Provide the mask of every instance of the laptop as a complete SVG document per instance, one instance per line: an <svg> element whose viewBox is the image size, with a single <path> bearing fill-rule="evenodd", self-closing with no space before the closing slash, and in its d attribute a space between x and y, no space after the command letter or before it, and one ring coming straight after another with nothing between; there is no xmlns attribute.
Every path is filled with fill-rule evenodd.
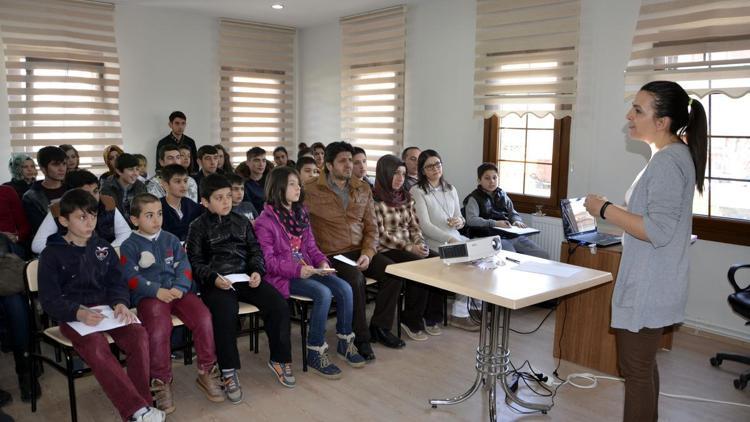
<svg viewBox="0 0 750 422"><path fill-rule="evenodd" d="M621 237L598 232L596 218L587 212L584 206L585 197L581 197L561 200L561 213L565 238L569 241L584 244L594 244L598 246L603 247L614 245L621 243Z"/></svg>

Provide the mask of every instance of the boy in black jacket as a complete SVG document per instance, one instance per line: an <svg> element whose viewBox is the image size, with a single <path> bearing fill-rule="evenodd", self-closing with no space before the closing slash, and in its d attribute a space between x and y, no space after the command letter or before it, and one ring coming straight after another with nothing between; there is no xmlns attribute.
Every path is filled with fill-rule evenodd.
<svg viewBox="0 0 750 422"><path fill-rule="evenodd" d="M277 289L260 279L265 272L263 255L249 220L243 216L232 212L231 184L227 178L218 174L209 174L201 182L200 188L201 202L208 210L190 225L187 238L188 257L192 267L194 278L199 284L202 296L212 315L217 358L222 372L227 398L235 404L242 401L242 393L237 374L240 363L236 340L238 301L249 303L259 308L269 342L270 352L269 367L282 385L291 388L296 384L291 367L290 317L288 305ZM249 281L232 284L226 277L231 274L248 276Z"/></svg>
<svg viewBox="0 0 750 422"><path fill-rule="evenodd" d="M94 234L97 218L98 203L91 194L81 189L72 189L61 198L59 222L69 231L64 235L51 236L39 260L39 298L44 311L53 319L60 323L60 330L72 343L74 348L92 369L95 377L124 420L147 421L164 421L165 415L162 411L149 407L152 401L149 385L149 366L148 339L146 331L140 324L134 323L138 320L129 309L129 293L127 284L121 272L117 254L111 245ZM103 332L95 332L83 336L69 326L68 322L79 321L90 326L97 326L106 316L89 307L98 305L110 305L114 310L114 317L129 324ZM111 351L105 333L110 335L118 346L128 357L127 374Z"/></svg>

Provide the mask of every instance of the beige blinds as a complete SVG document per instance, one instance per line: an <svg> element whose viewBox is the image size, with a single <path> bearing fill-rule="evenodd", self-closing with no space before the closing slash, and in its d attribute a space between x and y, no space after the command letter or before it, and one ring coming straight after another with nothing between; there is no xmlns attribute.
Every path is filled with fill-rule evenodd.
<svg viewBox="0 0 750 422"><path fill-rule="evenodd" d="M101 151L107 145L122 145L119 111L119 66L114 33L113 4L65 0L0 0L0 33L5 60L12 151L31 153L32 157L42 147L50 145L71 144L78 149L81 157L80 166L101 173L105 168Z"/></svg>
<svg viewBox="0 0 750 422"><path fill-rule="evenodd" d="M580 0L477 0L475 67L475 116L487 117L496 114L502 117L512 113L522 114L531 113L540 116L552 113L556 118L572 115L576 96L580 9Z"/></svg>
<svg viewBox="0 0 750 422"><path fill-rule="evenodd" d="M342 18L340 22L342 43L341 66L341 134L343 139L367 150L369 170L374 170L374 165L380 156L391 153L399 155L403 144L404 89L406 30L406 9L403 5L364 14Z"/></svg>
<svg viewBox="0 0 750 422"><path fill-rule="evenodd" d="M255 146L263 147L270 154L276 146L292 147L294 143L294 58L296 30L292 28L222 19L220 23L220 111L221 143L230 153L234 164L244 161L246 151Z"/></svg>
<svg viewBox="0 0 750 422"><path fill-rule="evenodd" d="M723 93L735 98L750 92L750 3L746 0L723 1L711 0L644 0L641 6L630 59L626 73L626 97L633 96L642 85L652 80L672 80L678 82L691 93L701 97L711 93Z"/></svg>

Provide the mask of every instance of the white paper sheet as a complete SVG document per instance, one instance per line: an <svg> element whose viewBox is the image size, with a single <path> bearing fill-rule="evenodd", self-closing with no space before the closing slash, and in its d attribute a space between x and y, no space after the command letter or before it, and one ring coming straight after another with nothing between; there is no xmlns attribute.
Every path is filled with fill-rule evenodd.
<svg viewBox="0 0 750 422"><path fill-rule="evenodd" d="M334 258L335 259L346 264L356 267L357 265L358 264L354 261L350 259L345 256L341 255L335 255Z"/></svg>
<svg viewBox="0 0 750 422"><path fill-rule="evenodd" d="M541 232L537 229L529 227L525 228L521 228L516 226L512 226L507 228L501 227L494 227L495 230L502 233L503 232L509 233L517 235L529 235Z"/></svg>
<svg viewBox="0 0 750 422"><path fill-rule="evenodd" d="M248 282L250 281L250 277L246 274L240 273L235 273L233 274L223 275L222 277L231 282L232 284L242 282Z"/></svg>
<svg viewBox="0 0 750 422"><path fill-rule="evenodd" d="M574 267L561 265L562 264L548 263L543 263L531 261L522 262L521 263L511 268L511 269L520 271L544 274L549 275L566 278L578 273L580 269Z"/></svg>
<svg viewBox="0 0 750 422"><path fill-rule="evenodd" d="M66 323L80 335L83 336L96 332L106 331L127 325L129 325L118 320L114 315L113 309L107 305L103 305L94 307L89 309L101 311L99 312L106 317L95 326L90 326L78 321L72 322ZM140 319L135 322L140 324Z"/></svg>

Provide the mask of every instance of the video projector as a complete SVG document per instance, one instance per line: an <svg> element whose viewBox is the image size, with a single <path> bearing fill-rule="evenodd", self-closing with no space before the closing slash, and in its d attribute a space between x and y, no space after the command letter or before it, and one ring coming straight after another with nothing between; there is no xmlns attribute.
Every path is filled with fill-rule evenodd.
<svg viewBox="0 0 750 422"><path fill-rule="evenodd" d="M444 245L439 247L438 250L441 260L448 265L456 263L467 262L490 257L494 255L502 249L501 240L500 236L485 237L473 239L463 242Z"/></svg>

